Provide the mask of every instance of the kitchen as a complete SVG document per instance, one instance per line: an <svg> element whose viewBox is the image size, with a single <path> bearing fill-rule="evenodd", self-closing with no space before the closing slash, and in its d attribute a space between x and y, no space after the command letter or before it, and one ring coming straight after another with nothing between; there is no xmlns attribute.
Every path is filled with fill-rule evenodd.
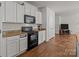
<svg viewBox="0 0 79 59"><path fill-rule="evenodd" d="M28 2L24 1L24 2L17 1L19 2L15 1L16 2L12 1L0 1L0 33L1 31L0 36L0 56L3 57L8 57L17 56L32 49L37 46L43 43L44 42L46 42L50 40L50 39L55 37L55 12L51 9L47 7L39 7L39 8L33 5Z"/></svg>

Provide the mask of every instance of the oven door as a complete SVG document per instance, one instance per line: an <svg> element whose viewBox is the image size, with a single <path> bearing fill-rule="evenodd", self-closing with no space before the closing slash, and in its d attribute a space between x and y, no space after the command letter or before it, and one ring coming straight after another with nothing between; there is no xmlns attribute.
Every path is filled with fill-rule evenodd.
<svg viewBox="0 0 79 59"><path fill-rule="evenodd" d="M30 36L30 42L36 42L38 38L37 39L37 35L34 34Z"/></svg>
<svg viewBox="0 0 79 59"><path fill-rule="evenodd" d="M29 34L28 35L28 50L33 48L34 47L38 45L38 33L31 33Z"/></svg>
<svg viewBox="0 0 79 59"><path fill-rule="evenodd" d="M34 33L32 33L29 35L30 37L29 41L30 40L29 42L30 44L35 43L38 41L38 33L32 32Z"/></svg>
<svg viewBox="0 0 79 59"><path fill-rule="evenodd" d="M35 22L35 17L34 16L24 15L24 23L30 24L34 24Z"/></svg>

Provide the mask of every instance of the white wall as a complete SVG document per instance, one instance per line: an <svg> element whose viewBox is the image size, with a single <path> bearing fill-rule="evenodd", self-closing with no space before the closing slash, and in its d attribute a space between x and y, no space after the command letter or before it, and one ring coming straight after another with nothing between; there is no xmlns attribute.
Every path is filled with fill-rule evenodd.
<svg viewBox="0 0 79 59"><path fill-rule="evenodd" d="M61 23L64 24L69 24L69 28L71 32L71 34L75 34L79 32L79 13L75 13L77 14L73 14L68 16L62 16L61 19Z"/></svg>
<svg viewBox="0 0 79 59"><path fill-rule="evenodd" d="M61 16L55 15L55 33L58 34L59 34L59 29L61 22Z"/></svg>

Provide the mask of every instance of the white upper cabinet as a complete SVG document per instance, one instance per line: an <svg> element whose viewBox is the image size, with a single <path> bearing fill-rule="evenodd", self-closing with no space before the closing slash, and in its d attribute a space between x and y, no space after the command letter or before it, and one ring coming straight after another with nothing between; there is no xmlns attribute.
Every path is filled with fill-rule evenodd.
<svg viewBox="0 0 79 59"><path fill-rule="evenodd" d="M37 13L36 22L38 24L42 24L42 14L39 10Z"/></svg>
<svg viewBox="0 0 79 59"><path fill-rule="evenodd" d="M36 18L37 9L38 8L26 2L25 2L24 6L25 5L24 9L26 9L24 11L26 15L28 15L35 16Z"/></svg>
<svg viewBox="0 0 79 59"><path fill-rule="evenodd" d="M31 6L31 16L35 16L36 18L37 9L38 8L32 5Z"/></svg>
<svg viewBox="0 0 79 59"><path fill-rule="evenodd" d="M24 10L25 8L24 12L26 15L30 15L31 13L31 5L29 3L25 2L24 5Z"/></svg>
<svg viewBox="0 0 79 59"><path fill-rule="evenodd" d="M6 4L6 14L5 12L6 16L6 21L9 22L16 22L16 3L15 2L7 1Z"/></svg>
<svg viewBox="0 0 79 59"><path fill-rule="evenodd" d="M1 1L0 4L1 4L0 9L0 21L4 21L5 17L5 2Z"/></svg>
<svg viewBox="0 0 79 59"><path fill-rule="evenodd" d="M17 13L16 17L17 15L17 20L15 21L22 23L24 23L24 6L17 3L17 11L16 15Z"/></svg>
<svg viewBox="0 0 79 59"><path fill-rule="evenodd" d="M31 5L30 7L31 7L30 11L31 9L30 13L31 11L31 16L35 16L35 7Z"/></svg>
<svg viewBox="0 0 79 59"><path fill-rule="evenodd" d="M37 21L37 12L38 14L37 10L38 8L32 5L27 2L24 2L24 6L16 2L11 1L7 1L5 2L0 2L1 3L0 10L0 20L4 22L14 22L18 23L19 22L24 23L24 15L28 15L35 16Z"/></svg>

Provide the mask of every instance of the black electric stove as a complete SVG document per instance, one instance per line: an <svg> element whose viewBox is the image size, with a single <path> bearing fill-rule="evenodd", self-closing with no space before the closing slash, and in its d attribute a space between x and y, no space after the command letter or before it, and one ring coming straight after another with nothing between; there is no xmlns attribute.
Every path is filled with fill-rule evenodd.
<svg viewBox="0 0 79 59"><path fill-rule="evenodd" d="M27 51L28 50L30 50L35 47L38 46L38 32L37 31L33 31L32 28L33 27L22 27L22 32L27 32L28 34L28 43L27 41L28 45Z"/></svg>

